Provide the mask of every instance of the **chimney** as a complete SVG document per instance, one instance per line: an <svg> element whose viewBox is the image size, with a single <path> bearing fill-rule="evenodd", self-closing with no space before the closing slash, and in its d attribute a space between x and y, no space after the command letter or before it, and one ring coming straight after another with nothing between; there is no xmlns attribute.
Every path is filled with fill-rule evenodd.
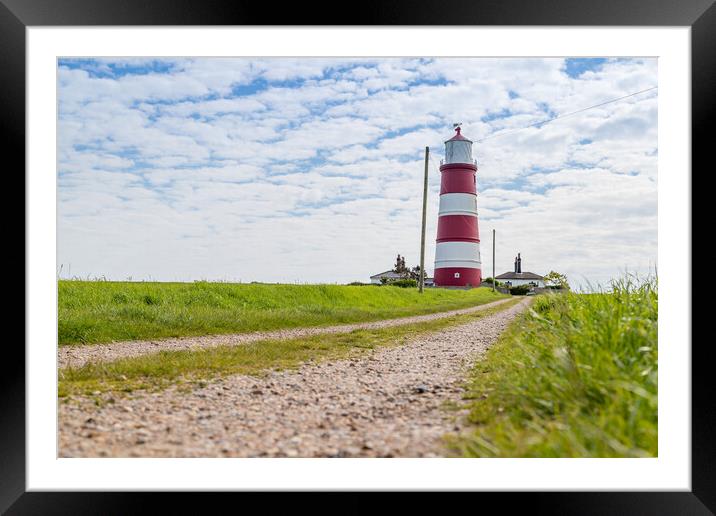
<svg viewBox="0 0 716 516"><path fill-rule="evenodd" d="M518 271L518 260L516 256L514 263L514 272L517 273Z"/></svg>
<svg viewBox="0 0 716 516"><path fill-rule="evenodd" d="M521 273L521 260L520 253L518 253L517 262L516 260L517 266L517 273Z"/></svg>

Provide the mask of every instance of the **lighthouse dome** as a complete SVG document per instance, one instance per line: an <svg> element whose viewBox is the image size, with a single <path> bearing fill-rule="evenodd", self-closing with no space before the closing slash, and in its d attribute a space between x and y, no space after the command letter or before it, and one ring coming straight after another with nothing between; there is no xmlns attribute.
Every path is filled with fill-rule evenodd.
<svg viewBox="0 0 716 516"><path fill-rule="evenodd" d="M445 142L445 164L456 163L464 163L473 164L472 151L472 141L461 135L461 129L459 125L455 129L456 133L453 137Z"/></svg>

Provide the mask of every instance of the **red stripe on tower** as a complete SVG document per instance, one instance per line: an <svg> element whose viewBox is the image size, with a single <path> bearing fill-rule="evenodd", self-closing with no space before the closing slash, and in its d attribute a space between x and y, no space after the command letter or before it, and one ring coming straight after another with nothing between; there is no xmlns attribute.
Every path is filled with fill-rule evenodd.
<svg viewBox="0 0 716 516"><path fill-rule="evenodd" d="M480 242L479 237L478 220L477 216L471 215L443 215L438 218L437 242L459 241Z"/></svg>
<svg viewBox="0 0 716 516"><path fill-rule="evenodd" d="M448 267L446 268L435 269L434 277L433 281L435 286L448 287L465 287L466 285L475 286L479 286L481 282L481 269L471 268Z"/></svg>
<svg viewBox="0 0 716 516"><path fill-rule="evenodd" d="M435 286L450 287L478 287L481 282L480 244L477 211L476 164L472 157L472 141L462 136L460 126L456 123L456 134L445 142L445 159L440 167L441 175L441 183L434 279Z"/></svg>
<svg viewBox="0 0 716 516"><path fill-rule="evenodd" d="M442 174L441 183L441 195L447 193L463 193L476 194L476 185L475 174L477 169L476 165L470 164L455 164L449 165L443 164L440 168L441 172L450 171L449 174Z"/></svg>

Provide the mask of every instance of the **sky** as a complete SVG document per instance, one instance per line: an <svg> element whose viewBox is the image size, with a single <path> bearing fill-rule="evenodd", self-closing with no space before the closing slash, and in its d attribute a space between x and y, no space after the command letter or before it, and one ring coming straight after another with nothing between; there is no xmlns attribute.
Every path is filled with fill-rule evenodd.
<svg viewBox="0 0 716 516"><path fill-rule="evenodd" d="M627 272L646 275L657 266L657 89L544 124L532 124L657 86L657 59L481 58L147 58L69 59L58 61L58 268L59 276L119 280L338 283L369 280L369 276L391 268L399 252L410 266L419 264L424 148L430 146L426 268L433 273L440 177L438 167L455 122L462 122L462 134L475 142L483 277L492 276L492 229L496 230L496 274L512 271L515 254L522 253L522 270L543 274L553 270L566 274L572 286L603 285Z"/></svg>

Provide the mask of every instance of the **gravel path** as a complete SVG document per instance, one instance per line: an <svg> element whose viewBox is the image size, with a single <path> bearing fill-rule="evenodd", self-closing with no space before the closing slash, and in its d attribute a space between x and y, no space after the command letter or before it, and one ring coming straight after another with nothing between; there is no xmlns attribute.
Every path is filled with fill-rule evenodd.
<svg viewBox="0 0 716 516"><path fill-rule="evenodd" d="M268 339L289 339L321 334L348 332L358 329L369 329L393 326L448 317L454 315L474 312L503 303L510 299L506 299L474 307L424 315L371 322L325 327L317 327L286 329L271 331L236 334L178 338L149 341L125 341L102 344L90 345L63 346L58 348L58 368L79 367L89 362L96 363L113 361L121 358L137 356L154 353L165 350L180 350L206 348L224 345L236 345Z"/></svg>
<svg viewBox="0 0 716 516"><path fill-rule="evenodd" d="M294 371L273 372L262 379L237 375L221 379L187 393L179 392L175 386L157 393L140 392L97 407L91 398L77 397L59 405L59 455L63 457L295 457L425 457L446 455L441 436L460 429L457 413L443 409L444 402L460 402L466 369L493 343L509 322L529 304L530 299L525 299L512 307L465 324L423 336L403 346L380 349L359 358L305 365Z"/></svg>

